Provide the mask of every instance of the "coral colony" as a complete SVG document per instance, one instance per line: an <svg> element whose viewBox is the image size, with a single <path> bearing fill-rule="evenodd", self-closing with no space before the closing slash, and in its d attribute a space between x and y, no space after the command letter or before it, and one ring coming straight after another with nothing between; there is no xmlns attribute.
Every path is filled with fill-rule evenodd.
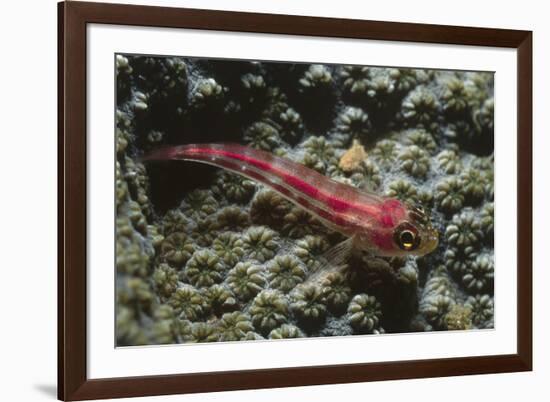
<svg viewBox="0 0 550 402"><path fill-rule="evenodd" d="M117 108L116 113L116 337L118 346L178 343L242 341L290 338L493 328L494 301L493 202L493 75L489 73L370 67L116 55ZM142 156L166 146L233 142L289 159L341 183L421 207L440 236L436 250L421 256L374 257L364 250L354 251L339 270L327 269L327 254L346 238L266 185L223 169L183 161L145 162Z"/></svg>

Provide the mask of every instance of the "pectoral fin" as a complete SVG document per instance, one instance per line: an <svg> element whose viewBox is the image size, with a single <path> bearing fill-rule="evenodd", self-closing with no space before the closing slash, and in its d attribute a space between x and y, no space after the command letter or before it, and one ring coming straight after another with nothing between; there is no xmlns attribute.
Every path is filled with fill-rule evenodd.
<svg viewBox="0 0 550 402"><path fill-rule="evenodd" d="M307 282L321 282L325 277L331 273L344 271L348 267L347 263L352 254L354 241L353 237L351 237L337 244L328 250L321 256L322 264L307 280Z"/></svg>

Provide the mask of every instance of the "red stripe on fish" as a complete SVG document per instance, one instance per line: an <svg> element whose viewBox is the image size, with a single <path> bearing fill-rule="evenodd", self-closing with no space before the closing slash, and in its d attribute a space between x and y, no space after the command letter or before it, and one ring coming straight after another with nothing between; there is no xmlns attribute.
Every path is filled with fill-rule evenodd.
<svg viewBox="0 0 550 402"><path fill-rule="evenodd" d="M345 185L333 181L297 163L290 161L285 161L284 165L293 164L292 171L278 168L276 164L268 162L271 160L277 161L282 158L277 158L266 152L261 151L235 145L228 145L220 149L207 146L196 146L190 145L184 147L178 152L180 156L193 158L200 154L204 155L221 156L236 160L242 161L263 171L270 172L283 180L297 191L322 202L335 212L344 212L352 210L375 215L380 213L380 209L374 205L367 205L363 203L353 203L339 197L323 189L322 181L334 183L344 192ZM300 176L313 176L321 185L317 187L303 180ZM231 148L237 148L235 153ZM314 176L318 175L321 179ZM252 153L257 155L248 155Z"/></svg>

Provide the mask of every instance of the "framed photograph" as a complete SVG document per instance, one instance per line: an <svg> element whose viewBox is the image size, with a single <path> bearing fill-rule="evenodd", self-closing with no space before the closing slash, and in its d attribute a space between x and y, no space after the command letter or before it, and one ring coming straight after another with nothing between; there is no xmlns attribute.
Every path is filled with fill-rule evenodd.
<svg viewBox="0 0 550 402"><path fill-rule="evenodd" d="M520 371L532 369L532 32L524 31L80 2L59 2L59 399L76 400Z"/></svg>

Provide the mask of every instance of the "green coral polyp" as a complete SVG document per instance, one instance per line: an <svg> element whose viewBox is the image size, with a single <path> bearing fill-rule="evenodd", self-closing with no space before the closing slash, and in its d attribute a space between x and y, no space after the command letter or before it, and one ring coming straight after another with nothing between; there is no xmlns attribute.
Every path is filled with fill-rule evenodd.
<svg viewBox="0 0 550 402"><path fill-rule="evenodd" d="M184 270L184 276L189 283L197 287L208 287L218 283L222 282L225 269L218 256L209 250L199 250L194 253L187 263Z"/></svg>
<svg viewBox="0 0 550 402"><path fill-rule="evenodd" d="M276 253L279 248L279 238L276 232L266 227L260 226L252 226L243 234L243 248L248 258L260 262L264 262L272 258Z"/></svg>
<svg viewBox="0 0 550 402"><path fill-rule="evenodd" d="M460 247L477 246L483 236L480 223L477 217L470 211L465 211L461 213L453 216L451 224L448 225L445 231L445 237L448 243L454 246Z"/></svg>
<svg viewBox="0 0 550 402"><path fill-rule="evenodd" d="M464 186L464 190L465 198L473 204L478 204L484 197L488 190L488 181L485 174L481 170L471 168L466 170L462 173L460 177Z"/></svg>
<svg viewBox="0 0 550 402"><path fill-rule="evenodd" d="M296 241L296 246L293 251L293 252L310 270L314 270L320 266L323 262L322 256L330 248L330 243L322 236L308 235L303 238Z"/></svg>
<svg viewBox="0 0 550 402"><path fill-rule="evenodd" d="M408 132L405 138L405 144L414 145L427 152L432 153L436 151L437 145L432 135L423 129L413 129Z"/></svg>
<svg viewBox="0 0 550 402"><path fill-rule="evenodd" d="M484 204L481 210L479 219L482 230L487 240L492 240L494 235L494 202L489 202Z"/></svg>
<svg viewBox="0 0 550 402"><path fill-rule="evenodd" d="M290 308L297 320L305 325L312 325L317 326L323 323L326 317L327 310L325 297L321 286L317 284L314 283L310 284L306 284L296 287L291 294L291 301Z"/></svg>
<svg viewBox="0 0 550 402"><path fill-rule="evenodd" d="M218 328L220 335L220 341L237 341L245 339L248 333L253 331L254 329L249 315L241 312L233 312L224 314L218 324Z"/></svg>
<svg viewBox="0 0 550 402"><path fill-rule="evenodd" d="M436 294L425 298L420 305L419 309L429 323L431 323L437 329L446 329L446 317L456 303L452 297L440 294Z"/></svg>
<svg viewBox="0 0 550 402"><path fill-rule="evenodd" d="M228 230L232 231L241 230L247 227L250 223L250 218L248 214L240 208L236 206L228 206L221 209L212 221L211 229L218 230Z"/></svg>
<svg viewBox="0 0 550 402"><path fill-rule="evenodd" d="M334 314L340 315L344 312L350 300L352 294L352 290L346 277L340 273L329 273L323 280L321 284L323 293L328 307Z"/></svg>
<svg viewBox="0 0 550 402"><path fill-rule="evenodd" d="M279 131L284 139L288 140L293 141L297 138L303 133L304 127L303 121L300 114L292 108L287 108L286 110L280 113L278 121Z"/></svg>
<svg viewBox="0 0 550 402"><path fill-rule="evenodd" d="M452 247L447 249L444 254L445 266L452 272L459 274L463 274L469 267L471 265L477 254L477 249L471 246L467 246L465 247Z"/></svg>
<svg viewBox="0 0 550 402"><path fill-rule="evenodd" d="M275 227L280 226L283 218L289 211L292 205L280 195L274 191L268 189L264 189L256 193L256 195L251 204L250 213L251 220L255 223Z"/></svg>
<svg viewBox="0 0 550 402"><path fill-rule="evenodd" d="M215 342L219 340L218 332L216 327L208 323L202 322L196 322L192 323L188 323L184 330L182 331L181 335L184 341L190 343L198 343Z"/></svg>
<svg viewBox="0 0 550 402"><path fill-rule="evenodd" d="M332 75L330 71L326 66L317 64L312 64L309 68L305 73L303 77L299 81L300 86L303 90L314 89L324 89L330 86L333 82Z"/></svg>
<svg viewBox="0 0 550 402"><path fill-rule="evenodd" d="M397 143L391 140L380 140L376 145L371 151L371 155L374 159L382 165L387 167L392 165L397 158L398 154Z"/></svg>
<svg viewBox="0 0 550 402"><path fill-rule="evenodd" d="M462 168L462 163L456 152L453 150L442 150L437 156L437 160L441 169L447 174L455 174L460 172Z"/></svg>
<svg viewBox="0 0 550 402"><path fill-rule="evenodd" d="M291 324L283 324L278 328L274 329L269 333L268 338L271 339L282 339L301 338L305 336L303 332L296 326Z"/></svg>
<svg viewBox="0 0 550 402"><path fill-rule="evenodd" d="M174 309L175 314L182 318L193 321L199 319L206 313L207 307L205 299L197 289L189 285L184 285L177 288L168 302L170 306Z"/></svg>
<svg viewBox="0 0 550 402"><path fill-rule="evenodd" d="M276 257L267 264L268 277L269 283L272 288L278 289L286 293L291 290L297 285L305 280L306 276L306 270L299 259L292 255L282 255Z"/></svg>
<svg viewBox="0 0 550 402"><path fill-rule="evenodd" d="M490 295L486 294L477 295L468 297L466 301L465 305L469 307L472 313L472 321L474 325L478 328L491 328L494 314L494 300Z"/></svg>
<svg viewBox="0 0 550 402"><path fill-rule="evenodd" d="M162 242L160 246L160 251L161 259L176 267L183 267L191 257L195 250L195 246L191 238L184 233L178 232L168 235Z"/></svg>
<svg viewBox="0 0 550 402"><path fill-rule="evenodd" d="M471 264L462 277L462 281L467 290L473 293L478 293L487 289L493 285L494 273L494 269L493 258L484 254L480 254L472 264Z"/></svg>
<svg viewBox="0 0 550 402"><path fill-rule="evenodd" d="M179 275L178 272L167 264L160 264L155 270L153 274L153 281L159 295L164 298L168 298L174 293L177 288L178 284L178 279Z"/></svg>
<svg viewBox="0 0 550 402"><path fill-rule="evenodd" d="M233 269L228 272L227 281L229 286L240 300L248 301L265 288L267 282L266 278L265 269L260 265L255 264L251 262L237 263Z"/></svg>
<svg viewBox="0 0 550 402"><path fill-rule="evenodd" d="M403 117L414 126L419 126L430 127L434 121L438 112L439 104L435 95L432 91L424 87L417 87L417 89L413 90L404 100L402 104Z"/></svg>
<svg viewBox="0 0 550 402"><path fill-rule="evenodd" d="M439 209L447 213L451 213L459 211L463 207L465 199L463 192L463 185L461 180L457 177L452 176L439 182L436 186L435 198Z"/></svg>
<svg viewBox="0 0 550 402"><path fill-rule="evenodd" d="M370 74L370 68L362 66L344 66L340 72L340 75L343 80L343 87L352 94L366 94L369 86Z"/></svg>
<svg viewBox="0 0 550 402"><path fill-rule="evenodd" d="M381 306L374 296L370 296L366 294L359 294L354 296L349 305L348 308L349 321L354 330L361 333L374 333L379 327L380 319L382 315Z"/></svg>
<svg viewBox="0 0 550 402"><path fill-rule="evenodd" d="M272 330L288 322L290 313L288 301L281 291L273 290L264 290L255 297L249 309L254 327L261 333L266 335Z"/></svg>
<svg viewBox="0 0 550 402"><path fill-rule="evenodd" d="M430 159L428 153L421 148L415 145L412 145L408 147L400 154L399 159L401 163L401 168L405 171L411 175L415 177L422 177L426 175L430 167Z"/></svg>
<svg viewBox="0 0 550 402"><path fill-rule="evenodd" d="M359 108L355 107L347 107L340 115L338 118L338 123L337 127L340 132L345 133L353 137L362 137L367 136L370 130L371 125L368 114L363 110Z"/></svg>
<svg viewBox="0 0 550 402"><path fill-rule="evenodd" d="M190 222L183 212L179 210L171 210L167 212L164 216L161 224L162 230L164 235L167 236L173 233L180 232L185 233L189 227Z"/></svg>
<svg viewBox="0 0 550 402"><path fill-rule="evenodd" d="M246 129L243 138L246 143L251 147L267 151L272 151L281 144L280 136L276 128L265 122L256 122Z"/></svg>
<svg viewBox="0 0 550 402"><path fill-rule="evenodd" d="M407 202L411 204L415 204L418 198L418 194L416 189L411 182L403 180L397 180L397 181L390 183L386 192L386 196L390 197L394 197L402 201Z"/></svg>
<svg viewBox="0 0 550 402"><path fill-rule="evenodd" d="M244 257L243 241L238 234L229 232L224 232L214 239L212 243L212 249L221 260L227 267L231 268Z"/></svg>
<svg viewBox="0 0 550 402"><path fill-rule="evenodd" d="M463 81L453 76L445 85L441 97L443 105L443 110L448 113L458 114L463 112L468 109L470 96L469 95Z"/></svg>
<svg viewBox="0 0 550 402"><path fill-rule="evenodd" d="M192 191L186 195L180 207L184 215L193 219L198 219L205 218L215 213L219 209L219 204L210 191L198 189Z"/></svg>
<svg viewBox="0 0 550 402"><path fill-rule="evenodd" d="M303 209L298 207L293 207L283 218L282 232L291 238L295 239L305 237L303 236L319 233L320 229L318 224L312 215Z"/></svg>
<svg viewBox="0 0 550 402"><path fill-rule="evenodd" d="M201 108L211 105L214 103L221 101L224 97L225 90L222 86L218 84L214 78L205 78L199 80L196 85L192 97L192 101L195 106Z"/></svg>
<svg viewBox="0 0 550 402"><path fill-rule="evenodd" d="M232 311L238 308L239 305L233 292L229 287L219 284L215 284L205 290L204 293L210 311L217 315L221 314L223 312Z"/></svg>

